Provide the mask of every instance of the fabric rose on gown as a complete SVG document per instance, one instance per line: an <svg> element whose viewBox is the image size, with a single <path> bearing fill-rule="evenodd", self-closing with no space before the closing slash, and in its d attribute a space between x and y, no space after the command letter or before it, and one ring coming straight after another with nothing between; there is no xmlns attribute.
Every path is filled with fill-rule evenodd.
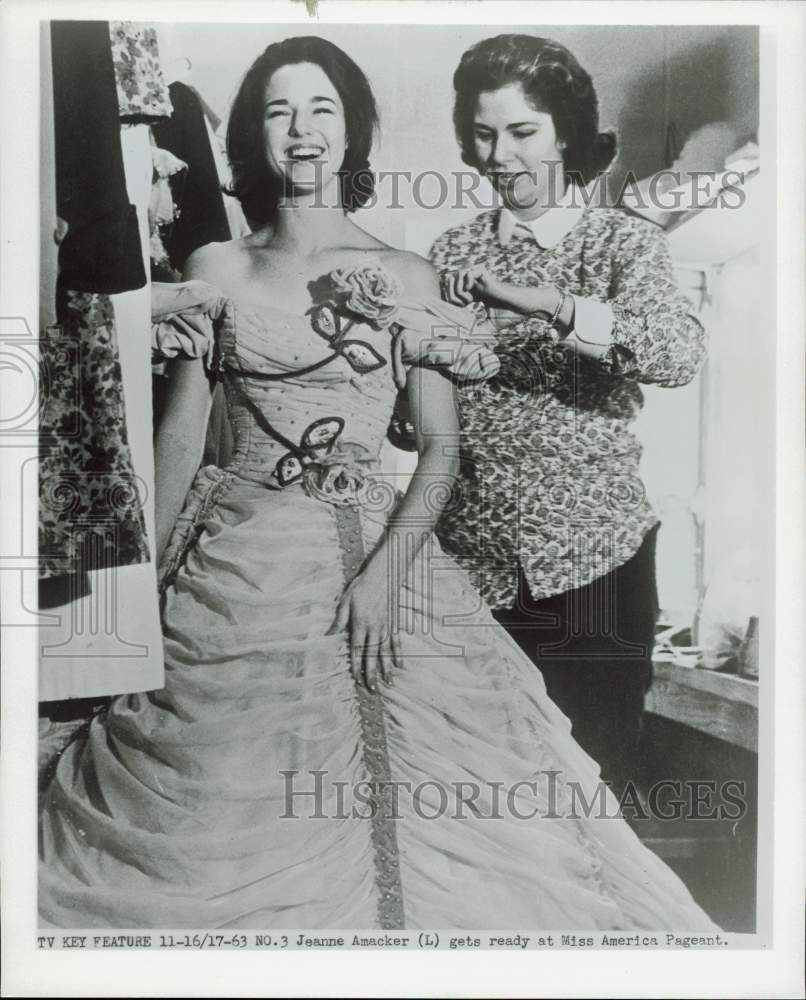
<svg viewBox="0 0 806 1000"><path fill-rule="evenodd" d="M330 277L339 298L346 308L368 320L378 329L386 329L398 313L398 300L402 292L402 287L396 278L383 268L382 264L373 261L369 264L365 263L336 269L331 272Z"/></svg>

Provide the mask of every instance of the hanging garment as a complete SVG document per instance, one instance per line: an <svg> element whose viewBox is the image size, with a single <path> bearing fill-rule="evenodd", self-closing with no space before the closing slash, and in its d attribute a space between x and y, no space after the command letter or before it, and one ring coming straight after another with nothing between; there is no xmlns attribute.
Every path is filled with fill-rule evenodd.
<svg viewBox="0 0 806 1000"><path fill-rule="evenodd" d="M128 430L134 423L124 403L125 375L118 353L118 331L127 336L131 331L118 315L112 297L93 293L69 293L64 314L66 321L42 347L48 358L51 378L42 422L57 430L50 444L43 435L40 468L40 558L45 573L56 574L44 582L50 624L40 630L39 698L43 701L95 696L159 686L163 675L162 653L144 513L150 486L135 473ZM147 289L124 294L147 297ZM133 591L132 580L141 581Z"/></svg>
<svg viewBox="0 0 806 1000"><path fill-rule="evenodd" d="M155 577L147 540L153 533L153 460L149 374L150 291L147 285L148 209L152 167L148 125L131 123L171 112L166 98L136 107L130 81L132 64L119 54L113 67L114 32L106 22L55 23L53 27L53 75L57 205L70 226L59 257L59 327L44 341L43 362L48 394L41 424L40 528L47 603L53 623L41 633L40 698L45 702L159 687L164 676ZM138 77L141 83L158 71L154 47ZM115 223L122 213L126 221L124 239Z"/></svg>
<svg viewBox="0 0 806 1000"><path fill-rule="evenodd" d="M114 21L109 23L109 39L115 75L119 113L123 120L144 122L159 120L172 115L172 106L168 89L162 73L155 27L147 23L124 21Z"/></svg>
<svg viewBox="0 0 806 1000"><path fill-rule="evenodd" d="M156 143L160 148L169 151L188 165L187 177L182 194L181 213L172 230L166 247L171 264L176 270L181 271L187 258L193 250L208 243L230 240L230 229L224 206L219 178L209 140L204 113L198 98L191 88L181 82L174 82L169 87L170 97L174 110L171 118L154 126L153 132Z"/></svg>
<svg viewBox="0 0 806 1000"><path fill-rule="evenodd" d="M56 212L68 227L59 249L56 314L62 334L45 338L42 355L48 395L41 423L40 512L41 577L71 576L79 557L84 568L132 565L149 559L141 502L143 491L134 470L127 434L118 339L113 306L108 296L142 288L146 283L142 239L136 206L130 201L121 140L121 113L132 113L135 91L130 85L132 60L118 53L113 66L113 34L119 47L128 35L120 26L114 32L107 22L54 22L51 27ZM147 79L154 83L156 48L149 49L148 70L138 73L140 90ZM167 93L150 104L151 114L168 114ZM61 585L58 596L42 594L48 604L66 599ZM148 308L144 309L141 335L148 336ZM144 358L149 352L143 339Z"/></svg>
<svg viewBox="0 0 806 1000"><path fill-rule="evenodd" d="M119 134L120 118L116 80L111 54L108 23L104 21L52 21L51 28L53 80L57 215L69 225L58 254L60 287L78 292L114 293L144 286L146 281L141 252L136 211L127 196Z"/></svg>
<svg viewBox="0 0 806 1000"><path fill-rule="evenodd" d="M136 209L129 201L120 141L119 109L107 22L53 22L51 27L56 213L68 226L59 248L55 315L61 326L42 342L42 358L46 403L40 420L40 577L67 577L76 572L77 562L109 566L139 563L149 558L127 436L114 315L108 293L142 287L146 281Z"/></svg>
<svg viewBox="0 0 806 1000"><path fill-rule="evenodd" d="M60 313L60 330L41 344L48 383L40 425L40 544L41 576L60 575L84 553L86 559L91 549L104 567L143 562L149 560L140 494L132 464L127 432L114 312L109 296L99 293L67 292ZM101 548L88 545L94 538Z"/></svg>
<svg viewBox="0 0 806 1000"><path fill-rule="evenodd" d="M117 367L114 381L116 410L125 415L126 452L135 474L127 494L125 481L108 494L116 506L128 500L143 526L141 560L124 566L119 543L103 548L103 524L95 524L95 532L77 553L77 565L88 585L78 590L78 579L52 610L58 617L58 625L41 631L40 701L98 697L161 687L164 678L162 641L159 618L156 569L144 539L154 537L154 485L150 380L150 287L103 297L105 318L116 342ZM148 217L152 164L149 128L146 124L124 125L119 131L128 195L136 207L143 258L147 255ZM124 451L121 441L110 440L106 459L111 462ZM80 373L79 384L89 392L88 377ZM95 417L87 425L96 427Z"/></svg>
<svg viewBox="0 0 806 1000"><path fill-rule="evenodd" d="M227 191L232 179L231 173L227 159L223 140L217 133L218 126L214 123L217 119L209 117L214 114L209 110L205 112L207 130L211 148L219 179L221 191ZM239 201L233 196L225 195L223 201L230 229L230 238L237 239L250 233L251 229L244 214Z"/></svg>
<svg viewBox="0 0 806 1000"><path fill-rule="evenodd" d="M166 245L170 243L170 236L179 217L183 191L187 173L187 164L171 153L156 146L152 135L151 150L153 170L149 209L149 246L151 277L153 281L178 281L182 276L171 264Z"/></svg>

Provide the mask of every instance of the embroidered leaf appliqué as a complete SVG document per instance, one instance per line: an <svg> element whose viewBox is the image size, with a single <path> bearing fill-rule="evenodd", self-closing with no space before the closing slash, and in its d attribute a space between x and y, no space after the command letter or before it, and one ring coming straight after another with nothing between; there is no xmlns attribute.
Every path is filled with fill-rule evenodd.
<svg viewBox="0 0 806 1000"><path fill-rule="evenodd" d="M275 476L282 487L286 486L300 478L302 474L302 464L299 458L289 452L279 460L275 468Z"/></svg>
<svg viewBox="0 0 806 1000"><path fill-rule="evenodd" d="M367 373L378 369L386 365L386 360L368 343L358 340L345 340L341 346L341 352L353 369L360 373Z"/></svg>
<svg viewBox="0 0 806 1000"><path fill-rule="evenodd" d="M311 311L311 324L313 328L318 334L331 343L335 341L340 333L339 322L337 315L331 306L325 303L315 307Z"/></svg>
<svg viewBox="0 0 806 1000"><path fill-rule="evenodd" d="M324 450L328 453L344 428L344 420L339 417L326 417L315 421L307 427L302 436L301 441L302 447L313 452Z"/></svg>

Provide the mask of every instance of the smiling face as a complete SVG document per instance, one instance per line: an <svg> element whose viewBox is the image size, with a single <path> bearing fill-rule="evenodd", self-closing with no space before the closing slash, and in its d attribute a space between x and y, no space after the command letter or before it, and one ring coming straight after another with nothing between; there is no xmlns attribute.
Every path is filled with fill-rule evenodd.
<svg viewBox="0 0 806 1000"><path fill-rule="evenodd" d="M263 131L267 162L271 172L282 180L286 195L309 195L331 188L337 198L339 187L336 173L343 164L346 148L346 130L344 110L340 96L325 72L313 62L284 65L273 73L266 86L263 126ZM328 199L328 205L336 202Z"/></svg>
<svg viewBox="0 0 806 1000"><path fill-rule="evenodd" d="M563 142L558 138L551 114L536 109L527 99L522 88L517 83L492 91L479 93L473 123L474 149L479 170L497 189L507 207L519 214L525 215L549 208L552 200L562 196L564 189L562 158Z"/></svg>

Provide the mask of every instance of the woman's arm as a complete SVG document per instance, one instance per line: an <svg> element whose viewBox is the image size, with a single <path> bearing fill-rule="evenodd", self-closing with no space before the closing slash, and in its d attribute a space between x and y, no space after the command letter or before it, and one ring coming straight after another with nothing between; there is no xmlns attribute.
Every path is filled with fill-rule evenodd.
<svg viewBox="0 0 806 1000"><path fill-rule="evenodd" d="M201 359L177 359L172 366L168 400L155 438L155 508L157 565L160 562L201 461L212 396L211 387Z"/></svg>
<svg viewBox="0 0 806 1000"><path fill-rule="evenodd" d="M603 359L610 371L639 381L670 387L687 384L695 376L705 357L705 331L693 311L693 306L677 285L666 235L653 223L639 218L622 215L612 243L614 266L608 303L612 311L611 348Z"/></svg>
<svg viewBox="0 0 806 1000"><path fill-rule="evenodd" d="M366 567L383 572L398 586L404 582L415 558L433 532L454 488L459 467L459 431L453 383L436 371L415 366L409 373L407 387L418 450L418 462L403 499L389 520L382 545L374 552Z"/></svg>
<svg viewBox="0 0 806 1000"><path fill-rule="evenodd" d="M437 371L415 366L408 373L407 390L419 457L417 466L404 497L389 520L382 540L342 598L332 631L338 631L350 625L352 675L374 691L378 674L390 684L392 666L400 661L399 632L399 594L415 559L429 539L455 485L459 459L458 419L453 384ZM439 295L439 289L433 270L423 262L427 272L418 274L419 280L406 282L412 294Z"/></svg>
<svg viewBox="0 0 806 1000"><path fill-rule="evenodd" d="M487 305L487 318L498 331L522 322L527 317L536 316L547 321L553 319L558 328L570 330L573 326L575 297L563 294L556 286L550 284L530 286L523 286L501 280L482 264L446 274L442 283L443 298L454 304L465 306L474 301L481 301Z"/></svg>
<svg viewBox="0 0 806 1000"><path fill-rule="evenodd" d="M555 285L521 286L506 282L489 273L482 265L448 274L442 288L447 300L463 305L477 298L488 304L490 319L499 330L517 323L530 316L553 320L565 343L585 356L599 360L611 372L643 382L669 386L684 385L693 378L705 357L704 331L685 295L677 287L667 241L658 227L644 220L620 216L620 224L605 252L610 253L612 277L607 303L578 295L564 295Z"/></svg>
<svg viewBox="0 0 806 1000"><path fill-rule="evenodd" d="M350 629L351 667L354 678L375 691L378 673L389 684L392 680L392 666L400 663L399 629L399 595L414 560L429 538L450 496L458 469L458 426L452 383L436 371L415 367L409 372L408 389L419 454L418 464L403 499L389 520L382 540L341 600L332 631Z"/></svg>
<svg viewBox="0 0 806 1000"><path fill-rule="evenodd" d="M155 517L157 566L159 564L201 461L214 386L205 371L203 359L189 359L179 357L172 362L167 402L155 437ZM197 251L188 258L182 281L207 278L203 251Z"/></svg>

